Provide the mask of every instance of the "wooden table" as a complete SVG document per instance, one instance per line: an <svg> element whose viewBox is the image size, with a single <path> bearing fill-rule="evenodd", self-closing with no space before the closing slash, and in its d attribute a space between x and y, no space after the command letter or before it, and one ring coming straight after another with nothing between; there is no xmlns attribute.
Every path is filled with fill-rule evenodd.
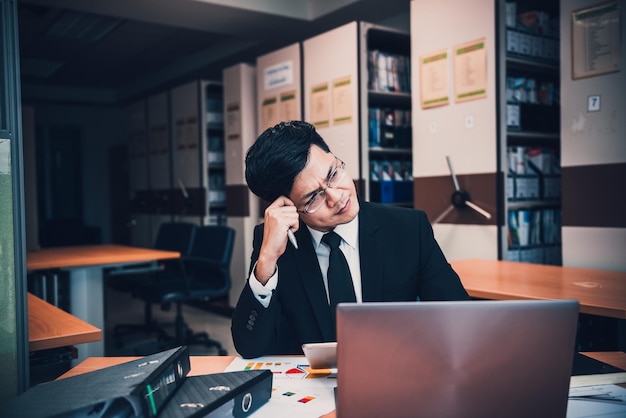
<svg viewBox="0 0 626 418"><path fill-rule="evenodd" d="M75 316L100 329L104 329L104 307L103 268L142 263L154 263L158 260L179 258L181 254L177 252L108 244L104 245L72 246L47 248L35 251L27 251L27 271L42 271L50 269L60 269L67 270L70 275L70 312ZM104 355L104 333L101 340L81 345L76 363L90 357Z"/></svg>
<svg viewBox="0 0 626 418"><path fill-rule="evenodd" d="M179 258L180 254L177 252L108 244L103 245L95 245L60 247L47 248L34 251L27 251L27 271L60 268L68 268L136 263L148 262L161 259L168 259Z"/></svg>
<svg viewBox="0 0 626 418"><path fill-rule="evenodd" d="M190 356L191 369L188 376L194 376L198 375L223 372L235 358L234 356ZM112 366L136 359L139 357L101 357L97 358L89 358L59 377L59 379L70 377ZM589 353L585 352L584 354L601 361L626 370L626 353L620 352L597 352ZM337 414L333 411L323 416L323 418L335 418Z"/></svg>
<svg viewBox="0 0 626 418"><path fill-rule="evenodd" d="M98 328L64 311L29 293L28 294L28 314L29 348L30 352L47 349L98 341L102 339L102 331Z"/></svg>
<svg viewBox="0 0 626 418"><path fill-rule="evenodd" d="M194 376L215 373L222 373L226 368L235 358L235 356L190 356L190 360L191 370L188 376ZM137 359L138 357L92 357L87 359L60 376L59 379L73 376L101 369Z"/></svg>
<svg viewBox="0 0 626 418"><path fill-rule="evenodd" d="M470 296L477 298L502 300L521 299L577 299L580 304L580 312L590 314L616 318L626 319L626 272L533 264L506 261L469 259L453 261L451 265L460 277L463 284Z"/></svg>

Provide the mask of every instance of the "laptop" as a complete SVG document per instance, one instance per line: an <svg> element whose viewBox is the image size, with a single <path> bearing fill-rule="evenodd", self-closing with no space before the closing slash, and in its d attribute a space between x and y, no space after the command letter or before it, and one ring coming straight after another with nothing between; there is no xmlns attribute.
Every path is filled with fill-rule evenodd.
<svg viewBox="0 0 626 418"><path fill-rule="evenodd" d="M353 303L338 305L337 320L337 380L336 403L338 417L481 417L565 417L577 328L578 302L573 300L543 301L482 301Z"/></svg>

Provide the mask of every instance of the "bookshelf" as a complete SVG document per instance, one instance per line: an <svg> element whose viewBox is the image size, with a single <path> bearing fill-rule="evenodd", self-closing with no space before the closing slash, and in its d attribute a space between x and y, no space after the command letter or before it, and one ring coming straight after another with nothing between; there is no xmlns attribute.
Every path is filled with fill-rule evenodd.
<svg viewBox="0 0 626 418"><path fill-rule="evenodd" d="M201 84L205 118L204 132L202 138L206 146L203 154L206 158L204 173L207 180L208 204L208 220L204 223L226 225L226 186L225 163L225 140L223 107L223 87L221 83L203 81Z"/></svg>
<svg viewBox="0 0 626 418"><path fill-rule="evenodd" d="M361 67L367 71L362 78L361 88L364 107L363 113L362 142L362 160L364 187L367 199L371 201L413 207L412 145L411 114L410 35L395 29L363 22L360 24L361 48L360 55Z"/></svg>
<svg viewBox="0 0 626 418"><path fill-rule="evenodd" d="M212 81L196 80L146 98L129 106L129 173L132 223L131 244L145 247L152 247L160 223L173 221L190 222L200 225L226 223L226 203L224 149L223 92L221 83Z"/></svg>
<svg viewBox="0 0 626 418"><path fill-rule="evenodd" d="M172 142L172 183L171 187L173 220L192 222L200 225L213 224L225 224L225 176L222 83L204 80L196 80L170 90L171 106L170 115L172 127L174 126Z"/></svg>
<svg viewBox="0 0 626 418"><path fill-rule="evenodd" d="M501 244L502 259L543 264L561 265L561 194L560 161L560 124L559 5L557 1L541 2L511 2L499 1L499 34L501 40L499 65L501 65L498 100L500 108L499 129L505 154L500 163L501 169L505 174L504 190L505 236Z"/></svg>

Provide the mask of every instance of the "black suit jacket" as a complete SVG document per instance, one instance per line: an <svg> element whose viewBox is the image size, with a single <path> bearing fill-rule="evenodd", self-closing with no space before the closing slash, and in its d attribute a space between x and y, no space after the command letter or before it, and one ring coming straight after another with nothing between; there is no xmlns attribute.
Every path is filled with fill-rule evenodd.
<svg viewBox="0 0 626 418"><path fill-rule="evenodd" d="M382 205L360 201L359 224L359 237L362 291L363 302L384 301L404 301L465 300L469 298L458 277L445 258L434 237L431 225L423 211ZM254 296L248 283L244 288L235 309L231 327L234 344L241 357L251 358L266 355L289 354L302 354L301 343L335 341L334 330L321 272L308 229L302 222L296 234L299 246L298 251L290 244L278 261L279 281L268 308L264 308ZM263 224L255 227L251 269L258 257L263 237Z"/></svg>

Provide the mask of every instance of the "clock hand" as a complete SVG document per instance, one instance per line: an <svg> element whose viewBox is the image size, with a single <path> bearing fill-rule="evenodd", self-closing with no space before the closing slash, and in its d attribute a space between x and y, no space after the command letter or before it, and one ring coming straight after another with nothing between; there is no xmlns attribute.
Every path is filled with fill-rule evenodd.
<svg viewBox="0 0 626 418"><path fill-rule="evenodd" d="M448 156L446 156L447 161L452 178L455 186L455 190L457 191L461 191L460 190L459 184L453 169L450 157Z"/></svg>
<svg viewBox="0 0 626 418"><path fill-rule="evenodd" d="M488 219L491 219L491 214L490 214L481 208L470 201L466 199L465 204Z"/></svg>
<svg viewBox="0 0 626 418"><path fill-rule="evenodd" d="M461 190L456 176L449 156L446 156L447 163L455 186L455 191L452 196L452 207L460 207L467 206L474 210L488 219L491 219L491 215L489 213L472 202L471 203L470 197L468 192ZM438 220L447 214L450 210L450 208L437 218Z"/></svg>

